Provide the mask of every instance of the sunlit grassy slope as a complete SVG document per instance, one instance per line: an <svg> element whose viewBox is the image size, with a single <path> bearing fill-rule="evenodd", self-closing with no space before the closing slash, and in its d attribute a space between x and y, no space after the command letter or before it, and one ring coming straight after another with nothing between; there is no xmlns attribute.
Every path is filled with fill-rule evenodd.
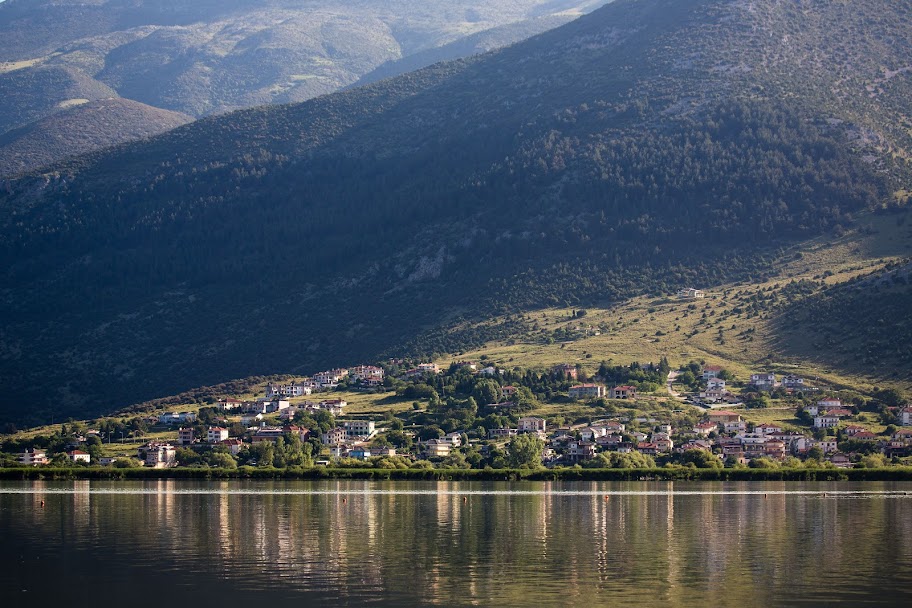
<svg viewBox="0 0 912 608"><path fill-rule="evenodd" d="M674 295L636 298L612 308L587 310L581 318L574 309L554 308L523 314L529 331L513 340L490 343L479 349L459 354L459 358L478 360L501 367L543 368L559 363L579 363L593 373L603 360L615 364L656 362L665 355L673 367L694 360L723 365L745 380L753 370L797 374L819 379L835 387L854 387L863 391L885 384L906 389L912 385L909 375L887 378L882 369L851 365L836 369L825 354L789 341L789 354L780 347L784 337L772 322L787 303L800 307L800 298L791 298L782 289L803 279L830 286L883 269L887 264L901 262L912 254L912 222L906 221L912 213L867 216L852 230L837 239L822 238L784 252L776 264L775 279L723 285L693 285L707 292L704 300L682 300ZM750 299L759 295L766 301L755 311L748 311ZM801 327L792 332L813 335L813 328ZM439 363L449 363L445 357Z"/></svg>

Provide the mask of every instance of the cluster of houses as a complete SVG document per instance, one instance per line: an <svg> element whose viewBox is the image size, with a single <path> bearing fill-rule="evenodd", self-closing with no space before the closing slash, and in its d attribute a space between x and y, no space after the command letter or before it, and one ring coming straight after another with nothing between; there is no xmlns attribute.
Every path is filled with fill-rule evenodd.
<svg viewBox="0 0 912 608"><path fill-rule="evenodd" d="M637 391L636 387L627 385L620 386L616 386L610 389L603 385L591 383L586 383L571 386L568 390L568 395L571 400L585 400L595 398L607 398L620 400L635 399L637 395ZM505 389L514 387L505 387Z"/></svg>
<svg viewBox="0 0 912 608"><path fill-rule="evenodd" d="M627 429L630 419L604 420L549 430L545 419L532 416L520 418L515 428L489 428L483 449L505 444L522 434L534 434L544 441L543 461L550 466L573 464L592 459L600 452L637 453L654 456L701 449L722 459L746 462L759 457L782 459L789 455L803 456L816 447L836 466L851 466L847 455L838 453L837 439L830 434L819 439L775 424L748 425L737 412L710 408L702 421L689 428L674 429L668 424L645 418L635 420L640 425L653 425L649 434ZM247 445L297 435L303 441L310 438L310 431L294 424L296 414L326 412L335 417L342 416L347 403L341 399L288 401L337 387L343 379L354 385L372 389L383 385L384 369L369 365L329 370L301 380L266 385L263 396L252 401L225 398L218 402L219 411L239 415L246 432L240 437L231 437L228 427L211 425L202 433L190 425L198 420L194 412L169 412L149 420L177 428L177 442L150 441L138 448L137 456L147 467L162 468L176 465L176 447L204 444L225 447L235 456ZM853 413L834 398L825 398L804 409L813 421L814 429L839 429L851 440L875 442L882 453L908 455L912 450L912 428L902 428L889 437L880 437L861 425L850 424ZM379 431L372 420L346 420L318 437L333 458L365 458L396 455L395 448L370 445ZM705 365L701 374L705 385L691 400L711 408L741 401L728 388L722 366ZM636 400L638 388L628 385L608 387L594 382L580 382L569 386L569 399L582 401L597 399ZM468 439L459 431L418 443L417 453L408 456L440 459L448 457ZM774 373L754 373L749 384L758 391L771 391L781 388L787 391L810 390L803 378L790 374L779 380ZM20 463L35 466L49 463L45 450L29 449L18 455ZM438 365L424 362L404 372L406 378L428 377L442 372ZM550 372L573 382L579 381L579 368L572 364L559 364ZM490 412L512 404L518 389L510 385L501 387L504 402L486 406ZM480 367L469 360L454 364L475 374L497 374L495 367ZM74 445L66 454L72 462L91 463L91 456ZM907 407L897 412L903 427L912 427L912 408ZM700 298L703 292L689 290L680 297ZM99 464L113 464L114 458L104 458Z"/></svg>
<svg viewBox="0 0 912 608"><path fill-rule="evenodd" d="M490 429L487 437L492 440L507 439L525 433L537 433L546 443L542 461L549 465L564 465L592 459L600 452L639 453L651 456L684 452L688 450L703 450L721 459L742 463L761 457L780 460L788 456L805 457L812 448L818 448L827 459L839 468L852 466L848 455L838 453L837 438L830 435L819 440L800 432L784 429L778 424L762 424L750 427L737 412L710 409L704 420L687 429L674 429L668 424L657 424L650 434L627 430L623 420L602 420L584 425L576 425L558 429L549 435L545 419L533 417L521 418L516 428ZM885 455L908 455L912 449L912 428L899 429L889 437L880 437L859 425L849 425L843 428L849 439L878 442ZM816 405L815 427L821 428L833 418L840 420L852 414L835 399L824 399ZM903 425L912 426L912 408L905 408L900 412Z"/></svg>
<svg viewBox="0 0 912 608"><path fill-rule="evenodd" d="M384 370L380 367L369 365L360 365L350 368L340 368L319 372L309 377L283 384L271 383L267 385L265 393L266 399L276 399L308 396L317 391L334 390L345 378L351 384L364 389L374 389L382 386L384 379Z"/></svg>
<svg viewBox="0 0 912 608"><path fill-rule="evenodd" d="M699 393L692 396L691 401L697 404L713 406L719 404L737 405L741 403L741 398L730 390L726 381L720 375L724 369L720 366L708 365L703 368L702 378L706 386ZM789 393L797 391L816 391L817 389L810 387L802 377L795 375L786 375L779 381L774 373L751 373L749 385L754 389L760 392L771 392L780 388Z"/></svg>
<svg viewBox="0 0 912 608"><path fill-rule="evenodd" d="M806 386L805 379L796 375L787 375L783 377L781 381L778 381L775 374L771 373L753 373L750 377L750 385L763 392L770 392L778 388L782 388L788 391L801 390L807 390L811 387Z"/></svg>
<svg viewBox="0 0 912 608"><path fill-rule="evenodd" d="M306 401L294 404L287 400L268 397L252 401L242 401L231 399L226 399L218 401L218 409L223 412L241 415L241 423L245 425L254 424L262 420L267 415L278 413L279 417L284 420L290 420L299 412L307 412L314 413L322 411L335 416L342 416L347 403L344 399L325 399L318 401Z"/></svg>

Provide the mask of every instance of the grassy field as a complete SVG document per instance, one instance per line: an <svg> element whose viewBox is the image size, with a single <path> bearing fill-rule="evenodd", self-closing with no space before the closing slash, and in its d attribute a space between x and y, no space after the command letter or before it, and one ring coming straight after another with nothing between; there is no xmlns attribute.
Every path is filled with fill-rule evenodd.
<svg viewBox="0 0 912 608"><path fill-rule="evenodd" d="M478 349L439 358L437 363L447 366L455 358L474 360L501 367L546 368L559 363L581 364L589 373L595 372L601 361L617 364L656 362L665 355L673 367L695 360L723 365L743 381L754 371L798 374L835 388L856 388L863 392L885 384L906 390L912 388L908 380L891 380L877 376L877 369L833 370L813 360L815 353L809 352L807 358L788 357L776 352L777 336L769 326L770 312L749 315L741 311L747 299L779 290L791 282L806 279L835 284L882 268L889 263L899 261L912 254L912 223L895 215L881 216L870 215L859 223L859 227L836 240L820 239L797 250L785 252L775 266L776 278L763 282L720 285L693 285L708 292L706 299L682 300L674 296L637 298L609 309L587 309L585 317L573 317L574 309L554 308L524 314L524 320L533 330L513 343L495 342ZM547 337L573 333L574 339L563 340Z"/></svg>

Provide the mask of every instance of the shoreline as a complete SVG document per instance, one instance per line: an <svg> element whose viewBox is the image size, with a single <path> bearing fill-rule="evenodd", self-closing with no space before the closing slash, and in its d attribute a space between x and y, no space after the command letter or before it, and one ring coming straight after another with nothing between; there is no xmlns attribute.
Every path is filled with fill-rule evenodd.
<svg viewBox="0 0 912 608"><path fill-rule="evenodd" d="M153 480L157 479L238 480L260 479L267 480L325 480L468 481L704 481L912 481L912 467L896 467L877 469L591 469L550 469L530 470L508 469L356 469L319 467L282 469L263 469L248 467L236 469L177 468L166 469L58 468L14 468L0 469L0 480L78 480L82 479L115 480Z"/></svg>

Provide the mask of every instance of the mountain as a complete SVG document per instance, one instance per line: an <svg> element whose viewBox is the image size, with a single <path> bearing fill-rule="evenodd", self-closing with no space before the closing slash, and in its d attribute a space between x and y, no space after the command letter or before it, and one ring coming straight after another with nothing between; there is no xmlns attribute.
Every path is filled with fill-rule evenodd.
<svg viewBox="0 0 912 608"><path fill-rule="evenodd" d="M869 0L847 3L801 0L620 0L575 21L511 47L295 105L251 109L198 121L144 142L75 159L4 183L0 200L0 319L2 405L8 413L26 400L33 418L55 411L94 412L191 387L254 374L300 371L401 351L445 352L490 339L491 328L447 331L473 320L548 306L609 304L637 294L666 292L685 285L761 280L784 249L823 234L837 233L872 209L904 206L909 174L912 32L906 25L912 8L900 1Z"/></svg>
<svg viewBox="0 0 912 608"><path fill-rule="evenodd" d="M92 101L117 97L117 93L108 86L89 77L75 69L63 67L36 67L32 69L22 69L0 74L0 133L23 126L74 106Z"/></svg>
<svg viewBox="0 0 912 608"><path fill-rule="evenodd" d="M187 2L183 0L10 0L0 4L0 133L24 126L81 103L119 97L161 109L199 117L250 106L302 101L341 89L378 69L387 77L431 63L505 45L566 22L608 0L516 0L494 3L465 0L437 3L397 0L378 2L370 0L238 0ZM148 117L131 134L128 123L99 132L92 146L113 145L148 135ZM5 168L34 166L7 155L0 162ZM101 138L106 132L114 136L107 142ZM58 160L67 155L44 158Z"/></svg>
<svg viewBox="0 0 912 608"><path fill-rule="evenodd" d="M464 37L448 44L418 52L396 60L386 62L363 76L350 87L360 86L426 67L435 63L468 57L504 47L562 25L579 17L577 13L564 12L545 16L497 27Z"/></svg>
<svg viewBox="0 0 912 608"><path fill-rule="evenodd" d="M576 15L601 5L607 0L514 0L494 3L471 0L426 3L413 0L205 0L194 2L177 0L10 0L0 6L0 61L15 64L27 71L34 66L56 66L74 69L111 87L122 97L197 117L260 104L302 101L349 85L376 67L496 27L552 15Z"/></svg>
<svg viewBox="0 0 912 608"><path fill-rule="evenodd" d="M15 130L0 135L0 175L11 175L39 168L68 156L82 154L125 142L156 135L192 121L189 116L156 108L125 99L108 99L77 105L68 110L58 113Z"/></svg>

